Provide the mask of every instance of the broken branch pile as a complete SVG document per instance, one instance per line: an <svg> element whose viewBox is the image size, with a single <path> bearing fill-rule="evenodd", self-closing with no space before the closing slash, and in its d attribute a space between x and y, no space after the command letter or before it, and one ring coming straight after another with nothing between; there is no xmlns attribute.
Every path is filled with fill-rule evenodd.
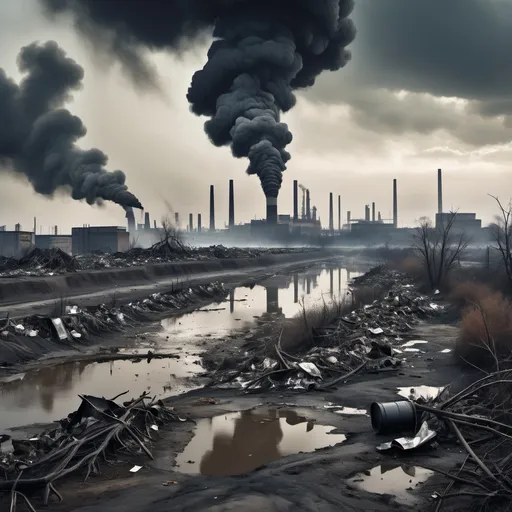
<svg viewBox="0 0 512 512"><path fill-rule="evenodd" d="M215 384L240 386L247 390L264 388L322 389L336 385L362 370L371 372L396 369L402 362L400 350L394 347L404 341L402 337L419 319L434 316L442 310L442 306L432 302L430 298L415 291L412 285L395 284L384 299L355 310L346 315L341 314L327 325L312 330L305 326L311 332L310 349L301 353L290 354L283 350L281 343L281 337L286 334L287 327L285 323L278 341L263 348L259 342L246 346L246 355L242 361L238 362L236 369L230 368L226 364L233 366L231 361L222 361L214 374ZM307 316L305 311L301 316L294 318L292 322L307 322ZM338 304L332 305L339 310L344 309Z"/></svg>
<svg viewBox="0 0 512 512"><path fill-rule="evenodd" d="M446 394L441 395L436 406L416 404L416 409L424 414L425 418L437 422L438 435L457 442L467 454L465 462L446 476L451 480L444 491L435 495L438 502L436 511L441 510L446 501L459 496L471 496L483 510L495 511L508 509L512 496L512 370L504 370L492 373L472 384L460 392L445 400L441 400Z"/></svg>
<svg viewBox="0 0 512 512"><path fill-rule="evenodd" d="M23 499L31 510L35 510L29 499L38 492L42 493L43 503L47 505L51 494L56 496L62 502L62 498L54 486L57 480L76 472L81 471L85 473L85 481L92 474L100 474L100 461L108 462L106 456L118 452L123 452L133 455L141 454L153 458L149 446L152 440L152 433L158 430L158 426L170 421L182 421L173 410L165 407L162 402L154 400L146 394L120 405L114 401L122 394L111 400L85 395L79 397L83 400L78 410L61 421L59 428L45 432L38 437L27 440L12 440L14 452L2 456L0 467L4 476L0 481L0 493L9 493L11 497L11 512L15 512L17 499Z"/></svg>

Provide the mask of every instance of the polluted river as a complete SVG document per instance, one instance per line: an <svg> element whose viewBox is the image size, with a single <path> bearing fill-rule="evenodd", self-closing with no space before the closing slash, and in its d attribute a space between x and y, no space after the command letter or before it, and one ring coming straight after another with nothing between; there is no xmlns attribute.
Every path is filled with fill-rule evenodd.
<svg viewBox="0 0 512 512"><path fill-rule="evenodd" d="M170 316L137 337L137 345L129 354L141 354L141 359L100 362L88 361L77 361L42 367L0 379L0 430L34 424L47 424L61 419L77 408L80 403L79 393L110 398L126 391L134 398L144 392L161 397L175 395L201 386L204 381L200 376L205 372L201 365L201 356L208 345L219 340L228 340L236 334L250 337L252 328L266 321L281 318L291 318L299 314L301 310L319 302L350 297L348 285L351 279L361 274L340 267L326 264L291 274L277 274L249 287L240 287L233 289L225 300L205 306L188 314ZM179 359L145 359L148 351L179 354Z"/></svg>

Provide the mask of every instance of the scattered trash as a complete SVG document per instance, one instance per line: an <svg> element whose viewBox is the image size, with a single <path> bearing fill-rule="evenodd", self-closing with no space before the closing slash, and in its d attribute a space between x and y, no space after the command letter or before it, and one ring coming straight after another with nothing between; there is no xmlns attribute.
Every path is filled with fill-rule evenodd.
<svg viewBox="0 0 512 512"><path fill-rule="evenodd" d="M429 341L419 340L411 340L401 345L401 348L405 348L414 347L415 345L422 344L427 344L428 342Z"/></svg>
<svg viewBox="0 0 512 512"><path fill-rule="evenodd" d="M426 421L425 421L414 437L404 437L395 439L390 442L383 443L376 448L380 451L385 451L396 447L405 451L414 449L426 444L435 438L437 434L436 431L430 429Z"/></svg>
<svg viewBox="0 0 512 512"><path fill-rule="evenodd" d="M300 362L297 366L313 377L321 379L322 378L322 374L314 363Z"/></svg>
<svg viewBox="0 0 512 512"><path fill-rule="evenodd" d="M446 388L442 387L438 387L422 385L423 386L406 387L402 387L398 388L398 394L403 397L408 399L417 401L418 400L429 401L434 399L438 397L441 392Z"/></svg>
<svg viewBox="0 0 512 512"><path fill-rule="evenodd" d="M63 323L61 318L53 318L49 320L52 324L55 330L57 336L61 341L69 339L68 333Z"/></svg>
<svg viewBox="0 0 512 512"><path fill-rule="evenodd" d="M142 466L134 465L136 466L133 466L130 470L131 473L135 473L139 471L141 468L142 470Z"/></svg>

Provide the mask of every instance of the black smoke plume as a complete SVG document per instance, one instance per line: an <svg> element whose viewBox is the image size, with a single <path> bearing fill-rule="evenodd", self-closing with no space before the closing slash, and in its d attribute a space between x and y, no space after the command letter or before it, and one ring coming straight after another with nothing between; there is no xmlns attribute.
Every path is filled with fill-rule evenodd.
<svg viewBox="0 0 512 512"><path fill-rule="evenodd" d="M352 0L109 0L41 0L50 13L71 12L75 17L76 27L99 41L98 31L110 33L110 49L134 70L146 69L140 48L180 50L188 45L212 26L214 40L208 52L208 61L202 70L195 73L187 96L194 114L211 117L205 124L206 133L216 146L230 145L235 157L249 157L248 173L259 175L266 197L277 197L282 181L282 174L290 157L285 147L293 140L286 124L281 122L281 113L289 110L296 104L294 89L312 86L317 76L324 70L337 71L349 61L350 55L346 48L356 35L354 27L348 17L355 6Z"/></svg>
<svg viewBox="0 0 512 512"><path fill-rule="evenodd" d="M83 69L54 42L48 42L42 45L34 43L21 49L18 58L18 66L23 78L19 84L8 78L0 67L0 166L23 174L31 183L35 191L50 197L59 189L69 189L74 199L85 200L90 204L100 203L106 199L127 207L143 208L137 198L129 192L125 183L125 174L121 171L107 172L105 168L108 158L100 149L81 150L75 143L86 134L86 129L81 120L62 107L70 97L71 92L81 89L84 74Z"/></svg>

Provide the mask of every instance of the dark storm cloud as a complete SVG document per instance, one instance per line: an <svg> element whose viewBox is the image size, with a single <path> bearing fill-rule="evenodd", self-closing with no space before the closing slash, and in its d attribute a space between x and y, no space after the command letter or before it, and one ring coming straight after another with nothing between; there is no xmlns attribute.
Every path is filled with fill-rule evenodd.
<svg viewBox="0 0 512 512"><path fill-rule="evenodd" d="M56 43L52 41L45 44L34 43L21 49L18 58L18 67L23 77L19 84L8 78L4 70L0 68L0 163L4 167L13 169L27 178L37 193L51 196L60 188L68 189L74 199L85 200L91 204L109 200L124 206L142 207L136 197L128 191L123 171L106 172L107 156L98 149L82 150L75 143L86 134L86 129L81 120L62 107L73 92L81 88L84 71L75 61L68 57Z"/></svg>
<svg viewBox="0 0 512 512"><path fill-rule="evenodd" d="M250 163L247 172L259 176L266 197L277 197L282 181L282 174L290 157L286 147L293 140L286 124L281 122L281 113L289 111L296 104L295 89L312 86L323 71L340 69L350 60L350 53L345 49L355 37L355 29L348 17L354 6L353 0L153 0L144 2L132 0L41 0L50 14L71 13L78 29L90 38L112 41L104 48L119 58L135 74L151 82L150 73L144 74L143 49L158 49L181 51L212 27L214 40L209 50L206 65L194 74L187 96L193 113L211 118L205 123L205 130L214 145L230 145L234 157L247 157Z"/></svg>

